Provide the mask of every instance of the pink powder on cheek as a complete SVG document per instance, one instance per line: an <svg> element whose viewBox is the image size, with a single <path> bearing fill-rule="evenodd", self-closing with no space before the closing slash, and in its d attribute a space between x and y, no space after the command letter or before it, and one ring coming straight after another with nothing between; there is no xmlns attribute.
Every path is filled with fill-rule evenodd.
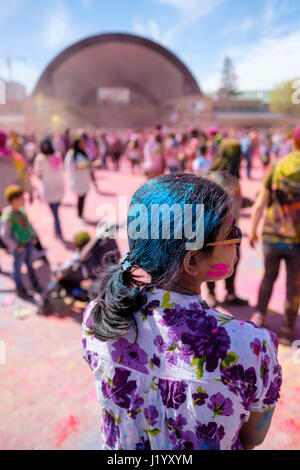
<svg viewBox="0 0 300 470"><path fill-rule="evenodd" d="M217 264L210 266L211 269L216 270L228 270L230 267L230 265L222 264Z"/></svg>
<svg viewBox="0 0 300 470"><path fill-rule="evenodd" d="M205 274L205 276L210 277L216 277L225 276L228 272L230 268L230 266L225 264L218 264L210 266L210 270ZM212 269L214 271L211 271Z"/></svg>

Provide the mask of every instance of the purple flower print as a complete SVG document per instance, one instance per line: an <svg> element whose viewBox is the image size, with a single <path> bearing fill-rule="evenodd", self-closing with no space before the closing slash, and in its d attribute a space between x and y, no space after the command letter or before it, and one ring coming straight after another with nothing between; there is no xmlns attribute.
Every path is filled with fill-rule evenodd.
<svg viewBox="0 0 300 470"><path fill-rule="evenodd" d="M130 408L127 413L128 413L128 415L131 419L135 420L138 413L139 411L140 413L141 409L140 407L144 404L144 399L137 394L135 394L132 401L130 405Z"/></svg>
<svg viewBox="0 0 300 470"><path fill-rule="evenodd" d="M185 388L186 390L187 386L184 382L173 381L164 379L159 379L159 384L158 384L161 394L162 400L164 405L168 408L178 409L182 403L184 403L186 399Z"/></svg>
<svg viewBox="0 0 300 470"><path fill-rule="evenodd" d="M116 368L114 376L112 381L110 380L109 382L104 379L103 378L101 386L102 392L105 398L112 398L117 405L122 408L129 409L131 400L130 396L137 387L135 380L128 381L129 376L132 375L130 371L120 368Z"/></svg>
<svg viewBox="0 0 300 470"><path fill-rule="evenodd" d="M174 330L171 328L169 328L168 333L168 338L173 342L171 343L176 343L180 341L181 336L180 331Z"/></svg>
<svg viewBox="0 0 300 470"><path fill-rule="evenodd" d="M232 450L244 450L243 446L242 446L240 441L238 437L235 442L232 444L231 449Z"/></svg>
<svg viewBox="0 0 300 470"><path fill-rule="evenodd" d="M151 301L140 310L142 316L146 318L149 316L153 316L153 313L156 308L159 307L160 303L159 300L155 300Z"/></svg>
<svg viewBox="0 0 300 470"><path fill-rule="evenodd" d="M90 313L86 321L86 325L88 329L92 330L93 329L93 325L94 325L92 317L92 313Z"/></svg>
<svg viewBox="0 0 300 470"><path fill-rule="evenodd" d="M145 408L144 411L144 415L148 423L151 427L155 425L157 421L159 414L155 406L150 405L149 408Z"/></svg>
<svg viewBox="0 0 300 470"><path fill-rule="evenodd" d="M186 314L186 310L181 307L182 306L175 304L174 308L168 309L164 309L163 312L164 312L162 320L162 324L165 326L170 327L174 327L178 328L183 325L184 325L186 321L185 314Z"/></svg>
<svg viewBox="0 0 300 470"><path fill-rule="evenodd" d="M174 446L178 440L182 438L183 431L183 427L187 424L187 419L180 414L175 418L177 419L169 418L167 420L167 426L169 430L169 437L171 441L171 442Z"/></svg>
<svg viewBox="0 0 300 470"><path fill-rule="evenodd" d="M177 355L173 353L168 352L166 355L167 360L167 364L170 366L176 366L177 362Z"/></svg>
<svg viewBox="0 0 300 470"><path fill-rule="evenodd" d="M281 366L278 364L276 364L273 368L273 375L277 375L279 372L281 375Z"/></svg>
<svg viewBox="0 0 300 470"><path fill-rule="evenodd" d="M234 365L227 368L223 367L220 368L221 374L221 380L223 384L227 386L230 391L241 398L242 402L241 402L245 409L249 410L251 404L257 401L255 397L256 392L257 388L255 384L256 384L257 380L255 369L251 367L245 370L242 365L238 364L239 365Z"/></svg>
<svg viewBox="0 0 300 470"><path fill-rule="evenodd" d="M173 450L187 450L185 451L193 450L197 450L198 446L197 441L198 443L196 436L193 432L189 431L186 431L182 433L182 434L179 441L177 443L173 448Z"/></svg>
<svg viewBox="0 0 300 470"><path fill-rule="evenodd" d="M180 430L184 429L183 428L187 423L187 421L185 417L180 414L176 417L175 421L173 418L168 418L167 421L168 424L175 429Z"/></svg>
<svg viewBox="0 0 300 470"><path fill-rule="evenodd" d="M198 387L197 390L198 393L193 393L192 395L194 406L201 406L205 404L207 397L208 399L208 394L205 393L207 392L200 387Z"/></svg>
<svg viewBox="0 0 300 470"><path fill-rule="evenodd" d="M161 363L161 361L159 357L154 354L150 361L151 361L151 363L155 366L159 368Z"/></svg>
<svg viewBox="0 0 300 470"><path fill-rule="evenodd" d="M278 339L277 335L273 332L269 330L268 331L269 335L270 334L272 342L274 346L276 351L278 350Z"/></svg>
<svg viewBox="0 0 300 470"><path fill-rule="evenodd" d="M120 431L118 426L116 422L116 419L112 411L108 411L104 410L103 415L103 423L104 431L106 438L106 444L111 448L115 448L116 443L120 436Z"/></svg>
<svg viewBox="0 0 300 470"><path fill-rule="evenodd" d="M192 355L193 357L193 352L189 344L182 344L179 349L179 358L185 362L185 363L190 364L191 360Z"/></svg>
<svg viewBox="0 0 300 470"><path fill-rule="evenodd" d="M233 404L230 398L226 398L220 393L218 393L210 397L210 402L207 406L214 412L213 419L214 419L216 415L221 416L231 416L233 413Z"/></svg>
<svg viewBox="0 0 300 470"><path fill-rule="evenodd" d="M159 336L159 335L153 340L154 344L157 348L157 351L160 353L164 353L168 348L169 347L167 343L164 342L162 336Z"/></svg>
<svg viewBox="0 0 300 470"><path fill-rule="evenodd" d="M250 346L253 351L254 354L258 357L261 351L263 350L263 346L261 342L258 338L255 338L253 342L250 343Z"/></svg>
<svg viewBox="0 0 300 470"><path fill-rule="evenodd" d="M270 385L265 398L262 403L268 406L274 405L280 397L280 391L282 383L282 379L281 372L280 372L277 377L275 377L274 381L270 383Z"/></svg>
<svg viewBox="0 0 300 470"><path fill-rule="evenodd" d="M136 446L136 450L151 450L150 442L149 440L145 440L145 438L143 437L141 437L141 442L137 443Z"/></svg>
<svg viewBox="0 0 300 470"><path fill-rule="evenodd" d="M87 344L87 340L88 339L84 338L82 340L82 345L84 350L86 350Z"/></svg>
<svg viewBox="0 0 300 470"><path fill-rule="evenodd" d="M88 363L91 368L92 369L93 369L97 368L99 359L99 357L97 353L92 351L85 351L84 355Z"/></svg>
<svg viewBox="0 0 300 470"><path fill-rule="evenodd" d="M140 348L138 344L130 345L126 338L122 338L112 345L116 350L112 352L111 356L114 362L118 363L143 373L148 374L148 370L145 366L148 362L148 355L144 350Z"/></svg>
<svg viewBox="0 0 300 470"><path fill-rule="evenodd" d="M209 450L220 450L220 442L225 435L224 428L221 424L219 428L216 422L211 422L207 424L201 424L198 420L195 428L196 432L196 436L198 440L199 444L198 445L198 449Z"/></svg>
<svg viewBox="0 0 300 470"><path fill-rule="evenodd" d="M183 333L182 338L182 344L189 344L196 358L200 358L206 355L206 369L208 372L212 372L217 368L219 360L224 360L231 343L230 337L224 327L218 327L216 319L212 316L208 316L200 319L201 323L193 333Z"/></svg>
<svg viewBox="0 0 300 470"><path fill-rule="evenodd" d="M188 325L190 329L194 329L194 326L197 322L201 316L205 316L205 309L199 303L195 302L194 303L190 303L188 308L184 308L177 304L171 309L164 309L164 313L163 317L162 324L168 327L175 327L176 329L180 328L182 329Z"/></svg>
<svg viewBox="0 0 300 470"><path fill-rule="evenodd" d="M260 372L260 377L262 378L264 387L267 387L269 379L269 371L270 359L268 355L266 353L262 359L261 363Z"/></svg>

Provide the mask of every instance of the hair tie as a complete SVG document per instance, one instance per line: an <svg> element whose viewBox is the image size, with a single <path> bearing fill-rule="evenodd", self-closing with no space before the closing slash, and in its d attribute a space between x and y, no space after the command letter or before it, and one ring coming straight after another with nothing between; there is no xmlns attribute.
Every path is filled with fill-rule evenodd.
<svg viewBox="0 0 300 470"><path fill-rule="evenodd" d="M131 262L130 262L128 258L129 258L130 254L128 251L124 256L124 257L119 260L119 265L120 265L123 272L126 272L130 270L133 266Z"/></svg>

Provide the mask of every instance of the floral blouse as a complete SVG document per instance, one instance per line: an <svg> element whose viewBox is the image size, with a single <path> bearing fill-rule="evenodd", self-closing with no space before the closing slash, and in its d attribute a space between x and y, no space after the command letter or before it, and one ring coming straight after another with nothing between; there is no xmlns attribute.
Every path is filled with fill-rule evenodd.
<svg viewBox="0 0 300 470"><path fill-rule="evenodd" d="M84 356L94 374L97 394L101 409L101 430L103 441L100 447L105 450L137 450L141 449L164 450L230 449L235 450L242 449L238 437L241 426L248 420L251 411L262 412L274 407L278 399L282 381L281 368L277 360L277 340L276 335L249 322L241 322L210 308L198 295L187 295L155 288L144 288L145 305L135 314L138 330L138 340L134 343L136 335L134 328L126 335L118 339L102 342L93 336L91 313L93 302L86 309L83 320L83 346Z"/></svg>

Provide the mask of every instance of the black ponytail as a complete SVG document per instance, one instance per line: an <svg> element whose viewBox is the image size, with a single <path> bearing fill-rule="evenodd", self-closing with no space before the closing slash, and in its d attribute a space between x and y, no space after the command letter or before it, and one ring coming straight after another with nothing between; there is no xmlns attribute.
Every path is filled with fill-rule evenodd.
<svg viewBox="0 0 300 470"><path fill-rule="evenodd" d="M104 266L99 270L100 288L99 293L95 300L95 305L92 311L93 334L99 339L103 341L119 338L127 333L134 326L136 333L135 343L137 340L138 333L136 321L133 313L141 308L145 301L145 296L142 295L140 288L143 284L132 274L132 269L123 270L121 264L117 263L112 256L112 253L108 253L104 260Z"/></svg>

